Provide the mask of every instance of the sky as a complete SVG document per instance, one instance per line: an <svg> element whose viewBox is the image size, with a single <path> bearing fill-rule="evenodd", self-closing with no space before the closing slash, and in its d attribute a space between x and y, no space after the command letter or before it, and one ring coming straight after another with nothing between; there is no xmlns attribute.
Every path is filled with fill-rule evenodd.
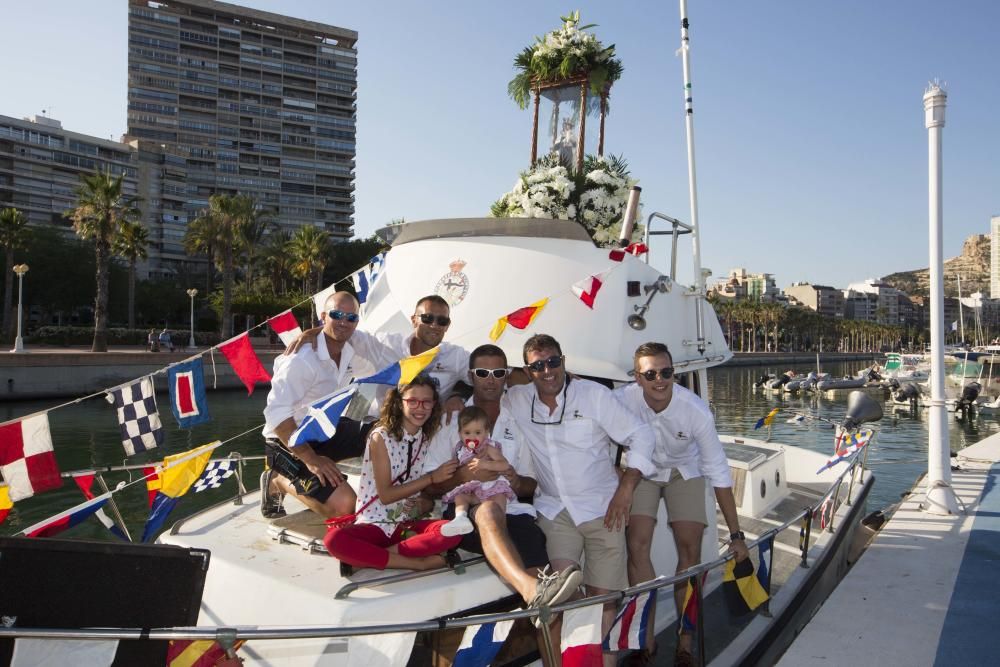
<svg viewBox="0 0 1000 667"><path fill-rule="evenodd" d="M1000 3L990 0L840 0L833 2L790 0L691 0L689 10L702 265L720 279L735 267L773 274L780 288L799 281L837 286L928 265L928 161L922 97L929 80L940 79L949 93L944 142L944 257L956 256L968 235L989 233L990 216L1000 213L1000 62L997 54ZM506 0L502 2L370 0L245 0L242 5L357 30L359 39L355 234L365 236L392 220L487 216L490 204L510 188L529 161L531 117L506 96L514 56L537 36L560 26L559 16L577 8L605 44L614 44L626 70L612 90L605 151L625 157L642 190L644 216L655 211L690 221L679 29L677 2ZM0 114L22 118L45 110L68 130L117 139L126 128L127 8L126 0L50 0L39 4L2 0L4 33L0 48ZM652 248L654 265L667 266L670 243L657 239ZM690 274L691 243L681 242L679 280Z"/></svg>

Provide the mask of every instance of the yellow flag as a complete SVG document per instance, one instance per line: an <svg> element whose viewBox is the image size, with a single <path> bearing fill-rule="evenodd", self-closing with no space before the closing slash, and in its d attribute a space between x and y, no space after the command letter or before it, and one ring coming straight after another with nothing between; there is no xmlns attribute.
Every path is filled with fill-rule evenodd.
<svg viewBox="0 0 1000 667"><path fill-rule="evenodd" d="M195 481L201 476L208 463L212 453L222 442L218 441L178 454L168 456L164 458L160 475L161 486L159 492L169 497L177 498L184 495Z"/></svg>
<svg viewBox="0 0 1000 667"><path fill-rule="evenodd" d="M723 582L724 596L731 613L738 616L748 613L767 601L769 597L754 574L753 564L748 557L738 563L734 560L727 561L724 569Z"/></svg>
<svg viewBox="0 0 1000 667"><path fill-rule="evenodd" d="M400 369L400 378L397 384L402 385L408 384L434 360L440 347L435 347L431 349L419 354L401 359L399 363Z"/></svg>

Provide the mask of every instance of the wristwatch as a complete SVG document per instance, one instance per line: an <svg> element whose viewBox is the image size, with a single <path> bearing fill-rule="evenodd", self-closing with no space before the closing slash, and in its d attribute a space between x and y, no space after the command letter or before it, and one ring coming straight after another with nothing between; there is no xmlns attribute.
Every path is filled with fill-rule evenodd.
<svg viewBox="0 0 1000 667"><path fill-rule="evenodd" d="M743 531L738 531L730 534L730 541L740 540L745 542L746 538Z"/></svg>

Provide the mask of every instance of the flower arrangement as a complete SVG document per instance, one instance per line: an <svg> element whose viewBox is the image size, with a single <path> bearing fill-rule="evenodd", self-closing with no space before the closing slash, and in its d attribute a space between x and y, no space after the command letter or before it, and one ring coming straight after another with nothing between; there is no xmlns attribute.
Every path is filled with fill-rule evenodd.
<svg viewBox="0 0 1000 667"><path fill-rule="evenodd" d="M508 83L508 94L523 109L528 107L533 82L556 82L584 74L588 76L591 93L599 96L607 83L612 83L620 78L623 72L622 62L615 57L615 45L605 47L592 33L584 32L595 25L580 26L579 10L566 16L562 17L563 27L536 38L534 45L524 48L514 61L514 66L521 71Z"/></svg>
<svg viewBox="0 0 1000 667"><path fill-rule="evenodd" d="M618 239L630 189L637 182L631 179L627 164L621 157L612 156L608 158L589 155L585 157L583 169L578 175L560 161L557 155L549 155L538 160L533 167L521 172L518 183L491 206L491 214L495 217L517 217L573 220L581 223L598 245L609 245Z"/></svg>

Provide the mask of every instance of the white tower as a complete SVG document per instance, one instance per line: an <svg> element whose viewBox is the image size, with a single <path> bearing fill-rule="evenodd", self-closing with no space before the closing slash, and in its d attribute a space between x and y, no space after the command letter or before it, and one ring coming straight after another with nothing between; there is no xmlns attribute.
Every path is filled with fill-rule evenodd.
<svg viewBox="0 0 1000 667"><path fill-rule="evenodd" d="M942 236L943 214L942 181L942 135L945 122L946 93L938 82L929 85L923 97L929 149L929 245L931 358L929 428L928 474L925 511L935 514L958 514L957 499L951 484L950 449L947 409L945 403L944 335L943 310L944 305Z"/></svg>

